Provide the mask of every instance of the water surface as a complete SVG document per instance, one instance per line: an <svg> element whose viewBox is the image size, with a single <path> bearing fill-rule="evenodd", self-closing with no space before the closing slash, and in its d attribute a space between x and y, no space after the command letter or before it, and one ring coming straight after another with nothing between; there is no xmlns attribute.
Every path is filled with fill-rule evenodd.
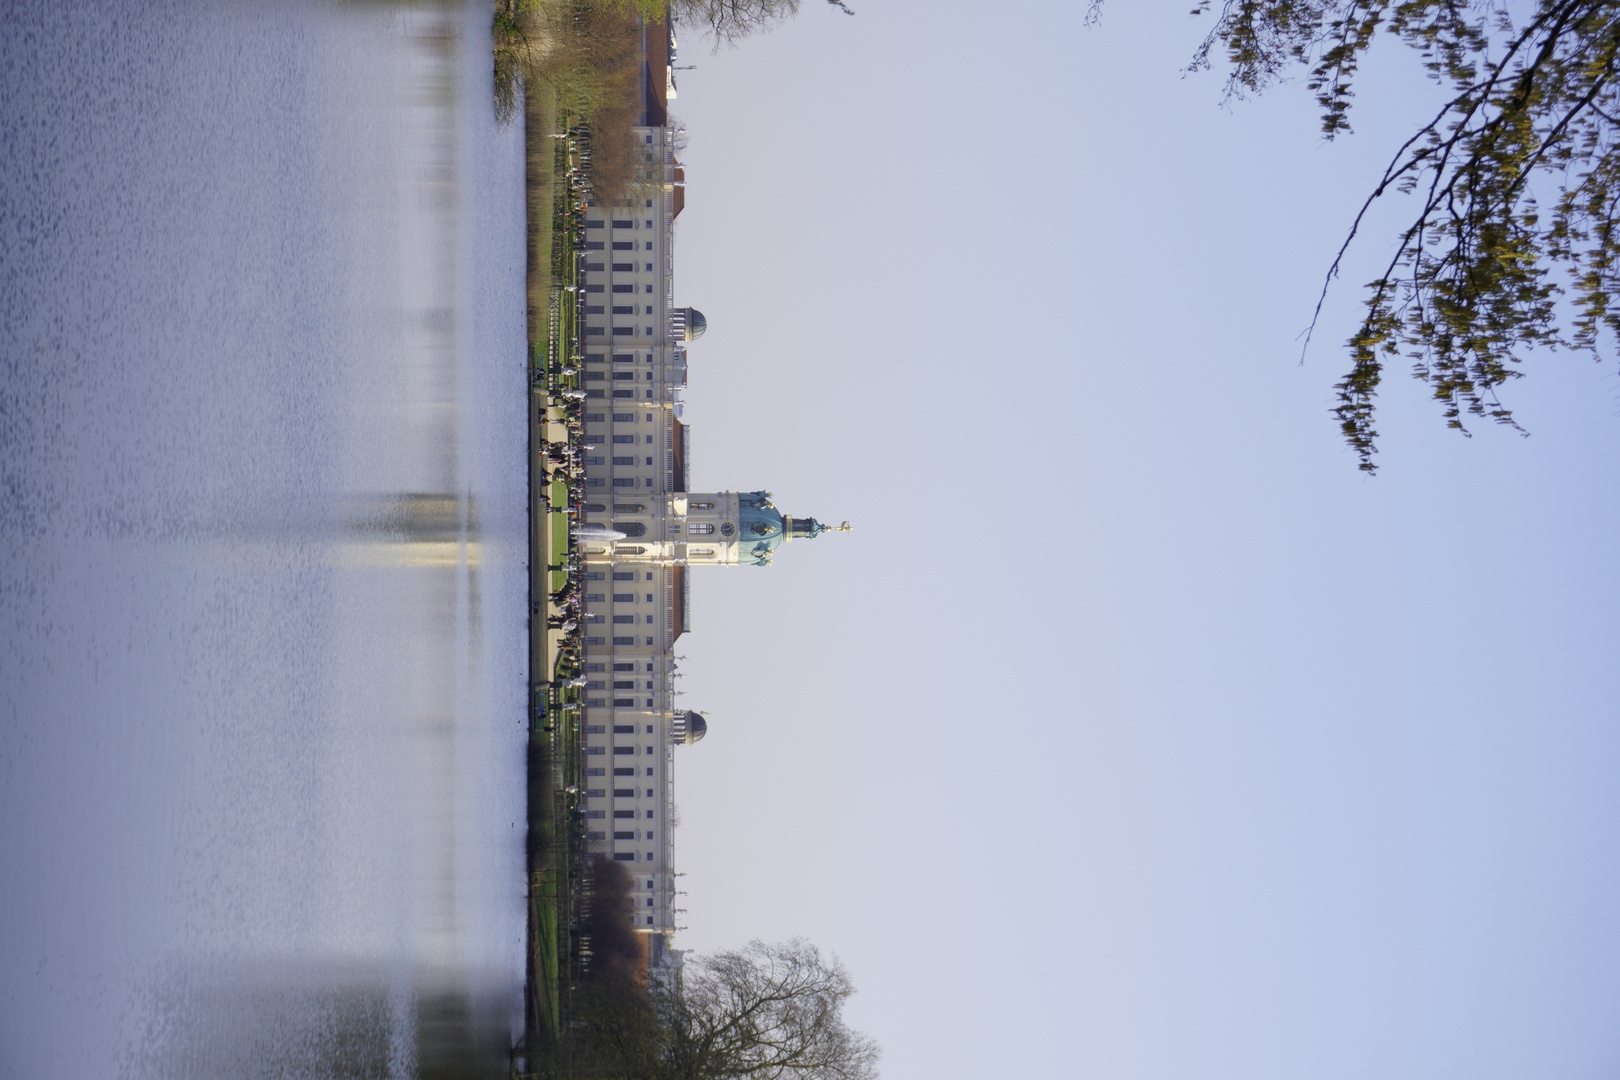
<svg viewBox="0 0 1620 1080"><path fill-rule="evenodd" d="M103 6L21 0L0 16L0 476L0 1075L18 1077L396 1075L500 1060L521 1012L523 712L526 677L526 509L521 129L496 125L490 105L486 7L147 3Z"/></svg>

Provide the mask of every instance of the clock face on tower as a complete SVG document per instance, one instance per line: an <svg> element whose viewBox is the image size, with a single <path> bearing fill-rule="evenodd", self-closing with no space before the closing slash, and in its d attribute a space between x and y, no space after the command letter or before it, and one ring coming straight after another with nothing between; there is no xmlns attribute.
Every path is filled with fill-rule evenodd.
<svg viewBox="0 0 1620 1080"><path fill-rule="evenodd" d="M734 534L735 530L734 524L728 521L721 525L721 530L722 534L729 537Z"/></svg>

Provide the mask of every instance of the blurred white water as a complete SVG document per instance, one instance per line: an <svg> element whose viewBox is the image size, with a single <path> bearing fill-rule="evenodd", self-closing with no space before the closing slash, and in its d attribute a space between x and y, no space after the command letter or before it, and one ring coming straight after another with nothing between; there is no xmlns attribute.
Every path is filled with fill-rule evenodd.
<svg viewBox="0 0 1620 1080"><path fill-rule="evenodd" d="M7 6L0 55L0 471L0 1076L389 1075L500 1067L521 1012L523 712L527 677L522 132L492 119L486 7L141 4L109 7L29 0Z"/></svg>

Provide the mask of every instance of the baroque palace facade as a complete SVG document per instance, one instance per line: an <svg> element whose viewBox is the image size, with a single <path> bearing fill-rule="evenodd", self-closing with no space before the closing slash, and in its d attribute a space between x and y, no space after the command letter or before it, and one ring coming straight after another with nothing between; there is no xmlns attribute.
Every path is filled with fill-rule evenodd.
<svg viewBox="0 0 1620 1080"><path fill-rule="evenodd" d="M612 205L587 208L580 303L583 316L584 498L576 534L583 560L582 660L585 806L588 845L601 856L627 864L634 880L638 929L655 939L650 957L656 965L675 926L675 875L671 834L675 747L700 740L708 729L704 714L675 706L674 644L690 627L690 571L695 566L767 566L779 548L829 530L814 519L781 514L767 492L689 492L691 439L682 417L689 347L708 327L700 311L674 307L674 224L684 205L685 181L667 120L667 100L673 96L674 39L649 27L647 68L646 109L635 135L643 158L643 175L662 173L662 184L642 184Z"/></svg>

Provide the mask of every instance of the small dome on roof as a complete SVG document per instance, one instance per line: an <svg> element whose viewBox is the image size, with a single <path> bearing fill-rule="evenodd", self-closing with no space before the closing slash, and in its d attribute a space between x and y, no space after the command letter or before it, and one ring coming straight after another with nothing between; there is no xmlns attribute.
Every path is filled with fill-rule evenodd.
<svg viewBox="0 0 1620 1080"><path fill-rule="evenodd" d="M673 741L688 745L698 742L706 735L708 726L704 714L693 710L689 710L682 714L677 714L671 726L671 734Z"/></svg>
<svg viewBox="0 0 1620 1080"><path fill-rule="evenodd" d="M685 335L684 340L688 342L694 341L703 336L707 328L706 318L702 312L692 307L688 307L684 310L686 315L685 326Z"/></svg>

